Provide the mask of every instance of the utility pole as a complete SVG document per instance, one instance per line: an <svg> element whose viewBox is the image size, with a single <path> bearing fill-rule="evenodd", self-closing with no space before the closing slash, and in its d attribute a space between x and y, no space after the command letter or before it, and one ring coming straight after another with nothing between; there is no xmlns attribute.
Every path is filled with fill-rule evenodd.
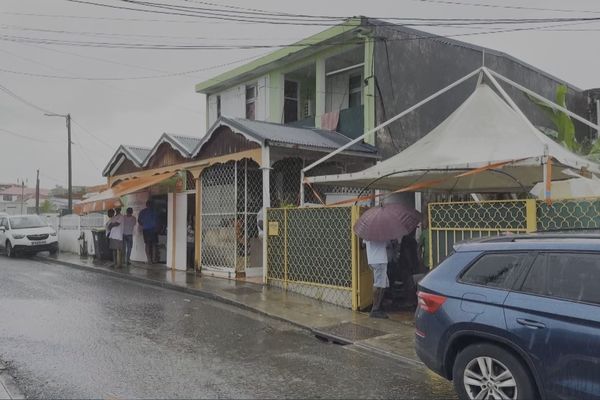
<svg viewBox="0 0 600 400"><path fill-rule="evenodd" d="M68 214L72 214L72 164L71 147L72 143L71 138L71 118L70 114L63 115L61 114L44 114L45 116L58 117L62 117L66 119L66 124L68 136L68 210Z"/></svg>
<svg viewBox="0 0 600 400"><path fill-rule="evenodd" d="M36 214L38 214L39 216L40 211L39 207L40 203L40 184L39 173L39 169L37 169L36 184L36 208Z"/></svg>
<svg viewBox="0 0 600 400"><path fill-rule="evenodd" d="M24 187L25 183L23 179L21 182L21 214L23 214L24 198Z"/></svg>
<svg viewBox="0 0 600 400"><path fill-rule="evenodd" d="M20 201L21 205L20 210L20 214L24 214L24 192L26 180L22 178L17 180L17 182L18 184L20 180L21 188L21 197Z"/></svg>

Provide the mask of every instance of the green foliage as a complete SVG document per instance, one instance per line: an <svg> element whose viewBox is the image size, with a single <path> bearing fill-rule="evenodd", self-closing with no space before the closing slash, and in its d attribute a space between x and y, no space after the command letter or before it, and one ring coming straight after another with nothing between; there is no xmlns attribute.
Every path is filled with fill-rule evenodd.
<svg viewBox="0 0 600 400"><path fill-rule="evenodd" d="M528 97L537 105L550 117L555 129L542 128L541 131L571 151L584 156L593 161L600 162L600 138L590 143L579 143L576 137L574 124L569 115L562 111L553 108L537 99L530 96ZM567 109L566 101L566 97L568 90L567 85L558 85L556 91L555 103Z"/></svg>
<svg viewBox="0 0 600 400"><path fill-rule="evenodd" d="M582 150L582 146L577 141L575 134L575 127L569 115L559 110L554 109L545 103L535 98L531 97L529 98L542 109L550 118L555 128L555 133L551 133L546 130L543 132L547 135L551 137L568 149L579 154ZM556 90L556 94L555 103L567 109L566 101L566 97L568 89L566 85L559 85Z"/></svg>
<svg viewBox="0 0 600 400"><path fill-rule="evenodd" d="M47 199L40 204L40 213L51 213L56 212L56 210L53 204Z"/></svg>

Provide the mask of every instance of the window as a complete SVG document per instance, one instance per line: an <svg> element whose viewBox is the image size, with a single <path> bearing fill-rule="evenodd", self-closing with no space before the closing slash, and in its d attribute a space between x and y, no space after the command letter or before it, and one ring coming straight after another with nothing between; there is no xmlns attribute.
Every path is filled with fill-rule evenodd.
<svg viewBox="0 0 600 400"><path fill-rule="evenodd" d="M587 302L596 304L600 304L600 254L584 253L550 253L538 255L521 289L525 292L562 299Z"/></svg>
<svg viewBox="0 0 600 400"><path fill-rule="evenodd" d="M487 254L478 259L461 277L462 282L498 288L510 288L515 282L518 276L519 271L525 257L525 253L498 253L494 254Z"/></svg>
<svg viewBox="0 0 600 400"><path fill-rule="evenodd" d="M221 117L221 96L219 95L217 95L216 100L216 106L217 118Z"/></svg>
<svg viewBox="0 0 600 400"><path fill-rule="evenodd" d="M349 108L360 106L362 103L362 75L354 75L349 77Z"/></svg>
<svg viewBox="0 0 600 400"><path fill-rule="evenodd" d="M255 115L256 93L256 88L255 84L250 86L246 86L246 119L253 120L255 120Z"/></svg>
<svg viewBox="0 0 600 400"><path fill-rule="evenodd" d="M299 106L299 83L295 81L285 80L284 85L284 124L294 122L298 120Z"/></svg>
<svg viewBox="0 0 600 400"><path fill-rule="evenodd" d="M37 215L25 215L27 216L10 217L10 224L13 229L23 229L43 227L49 226Z"/></svg>
<svg viewBox="0 0 600 400"><path fill-rule="evenodd" d="M12 195L5 195L7 194L3 195L3 201L12 201Z"/></svg>

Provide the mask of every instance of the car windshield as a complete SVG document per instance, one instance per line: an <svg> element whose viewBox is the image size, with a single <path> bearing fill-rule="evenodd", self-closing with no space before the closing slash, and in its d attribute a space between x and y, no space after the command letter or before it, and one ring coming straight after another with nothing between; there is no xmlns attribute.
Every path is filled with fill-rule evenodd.
<svg viewBox="0 0 600 400"><path fill-rule="evenodd" d="M47 226L38 215L29 215L27 216L22 216L10 217L10 225L12 229L23 229L32 228L43 227Z"/></svg>

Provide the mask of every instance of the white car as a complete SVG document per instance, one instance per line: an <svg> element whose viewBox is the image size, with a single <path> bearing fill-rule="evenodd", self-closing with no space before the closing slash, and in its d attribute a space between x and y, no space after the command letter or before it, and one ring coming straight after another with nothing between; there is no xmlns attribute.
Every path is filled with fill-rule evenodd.
<svg viewBox="0 0 600 400"><path fill-rule="evenodd" d="M48 251L54 255L58 250L58 240L56 231L52 228L41 218L37 215L15 215L13 216L0 216L0 248L4 248L5 254L9 257L15 257L17 253L24 253L33 254L43 251Z"/></svg>

